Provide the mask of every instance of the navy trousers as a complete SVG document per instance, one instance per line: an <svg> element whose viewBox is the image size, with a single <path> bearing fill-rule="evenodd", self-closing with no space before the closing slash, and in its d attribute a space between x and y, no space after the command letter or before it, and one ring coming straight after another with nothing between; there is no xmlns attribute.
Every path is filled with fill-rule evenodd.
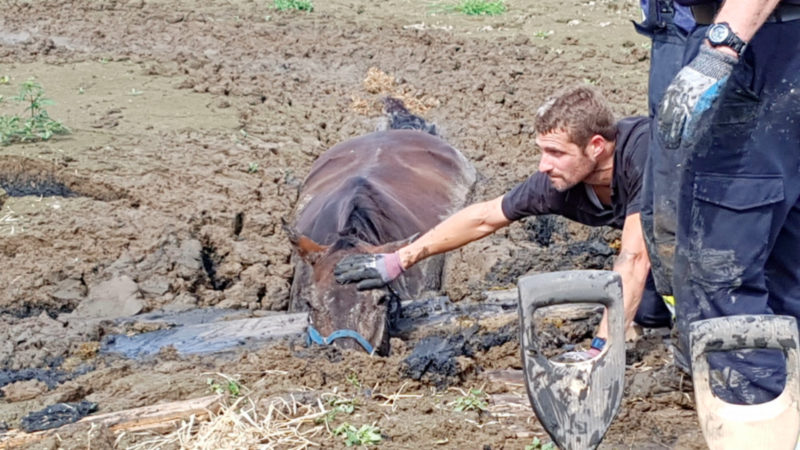
<svg viewBox="0 0 800 450"><path fill-rule="evenodd" d="M658 292L665 295L672 295L672 269L674 257L678 184L677 169L683 156L678 152L665 153L658 137L658 127L651 126L650 147L643 180L641 217L644 235L650 258L655 285ZM652 41L648 91L648 102L650 117L655 117L658 105L666 89L678 71L694 57L704 36L707 27L696 28L690 33L675 24L676 11L671 0L649 0L645 21L636 25L637 32L650 37Z"/></svg>
<svg viewBox="0 0 800 450"><path fill-rule="evenodd" d="M680 172L676 252L673 283L676 299L677 323L681 348L688 349L688 325L696 320L742 314L771 314L790 315L800 319L800 21L781 23L766 23L753 38L724 88L722 96L701 120L695 140L684 145L685 161ZM769 350L743 350L713 354L709 359L715 393L728 402L750 404L768 401L782 392L785 381L785 362L782 352Z"/></svg>

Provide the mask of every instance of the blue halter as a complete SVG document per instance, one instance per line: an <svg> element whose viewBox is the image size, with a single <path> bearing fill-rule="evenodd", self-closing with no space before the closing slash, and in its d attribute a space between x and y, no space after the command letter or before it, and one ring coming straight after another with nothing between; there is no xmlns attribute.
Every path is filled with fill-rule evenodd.
<svg viewBox="0 0 800 450"><path fill-rule="evenodd" d="M310 346L311 342L321 345L328 345L337 339L342 338L351 338L355 340L370 354L374 353L374 348L362 335L355 331L347 329L343 329L337 330L327 337L323 337L310 323L307 328L307 342Z"/></svg>

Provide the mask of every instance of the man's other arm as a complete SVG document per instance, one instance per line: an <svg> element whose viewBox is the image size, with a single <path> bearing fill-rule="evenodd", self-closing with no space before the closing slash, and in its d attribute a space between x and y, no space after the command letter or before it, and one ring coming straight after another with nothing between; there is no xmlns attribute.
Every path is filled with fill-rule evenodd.
<svg viewBox="0 0 800 450"><path fill-rule="evenodd" d="M631 325L638 309L650 269L650 260L646 250L640 219L640 213L635 213L626 217L622 232L620 252L615 261L613 270L620 274L622 282L625 319L625 330ZM606 339L608 338L607 319L605 313L596 336Z"/></svg>

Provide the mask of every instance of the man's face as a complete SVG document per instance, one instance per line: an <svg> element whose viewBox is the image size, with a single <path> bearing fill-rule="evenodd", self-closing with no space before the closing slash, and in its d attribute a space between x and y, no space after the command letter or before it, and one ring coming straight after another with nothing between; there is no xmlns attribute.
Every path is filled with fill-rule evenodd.
<svg viewBox="0 0 800 450"><path fill-rule="evenodd" d="M548 175L555 189L563 192L583 181L593 172L596 166L596 161L588 155L586 149L580 147L571 141L566 130L556 130L551 132L537 135L535 142L543 150L538 170Z"/></svg>

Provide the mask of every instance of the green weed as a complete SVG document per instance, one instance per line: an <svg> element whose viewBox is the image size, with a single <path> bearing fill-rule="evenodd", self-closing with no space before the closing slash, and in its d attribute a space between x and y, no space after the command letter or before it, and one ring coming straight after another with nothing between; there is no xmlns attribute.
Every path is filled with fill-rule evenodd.
<svg viewBox="0 0 800 450"><path fill-rule="evenodd" d="M525 446L523 450L557 450L557 448L553 442L542 443L538 437L534 437L534 438L531 444Z"/></svg>
<svg viewBox="0 0 800 450"><path fill-rule="evenodd" d="M325 415L315 420L316 423L324 423L327 425L334 421L337 415L342 413L347 414L351 414L354 412L357 405L355 399L346 399L333 395L327 401L329 408L330 408Z"/></svg>
<svg viewBox="0 0 800 450"><path fill-rule="evenodd" d="M350 371L346 376L346 381L353 386L357 388L361 388L361 384L355 371Z"/></svg>
<svg viewBox="0 0 800 450"><path fill-rule="evenodd" d="M293 10L302 11L312 12L314 8L312 2L309 0L274 0L274 9L281 11Z"/></svg>
<svg viewBox="0 0 800 450"><path fill-rule="evenodd" d="M494 1L488 0L462 0L456 5L452 6L452 10L468 15L499 15L506 12L507 8L503 0L498 0Z"/></svg>
<svg viewBox="0 0 800 450"><path fill-rule="evenodd" d="M485 410L489 407L486 401L486 395L482 390L473 388L466 394L456 399L453 407L454 411L460 412L472 410Z"/></svg>
<svg viewBox="0 0 800 450"><path fill-rule="evenodd" d="M540 30L533 33L533 36L540 39L546 39L553 34L555 34L553 30L546 31Z"/></svg>
<svg viewBox="0 0 800 450"><path fill-rule="evenodd" d="M10 83L10 77L7 75L2 75L4 76L0 76L0 85L6 85Z"/></svg>
<svg viewBox="0 0 800 450"><path fill-rule="evenodd" d="M11 99L25 105L24 111L28 112L30 116L22 117L18 115L0 116L0 143L5 145L17 142L28 142L51 139L52 135L69 133L69 129L57 121L50 118L44 106L53 104L52 100L45 98L42 86L31 78L21 84L19 94Z"/></svg>
<svg viewBox="0 0 800 450"><path fill-rule="evenodd" d="M381 442L382 438L380 431L380 429L373 425L362 425L359 429L348 423L344 423L335 429L332 433L336 436L343 435L346 446L361 445L376 445Z"/></svg>
<svg viewBox="0 0 800 450"><path fill-rule="evenodd" d="M207 384L210 390L216 394L220 395L227 394L232 398L238 397L242 394L241 389L241 385L234 379L228 378L220 384L212 378L207 378Z"/></svg>
<svg viewBox="0 0 800 450"><path fill-rule="evenodd" d="M247 172L251 174L257 173L259 170L259 164L254 162L252 162L248 164Z"/></svg>

